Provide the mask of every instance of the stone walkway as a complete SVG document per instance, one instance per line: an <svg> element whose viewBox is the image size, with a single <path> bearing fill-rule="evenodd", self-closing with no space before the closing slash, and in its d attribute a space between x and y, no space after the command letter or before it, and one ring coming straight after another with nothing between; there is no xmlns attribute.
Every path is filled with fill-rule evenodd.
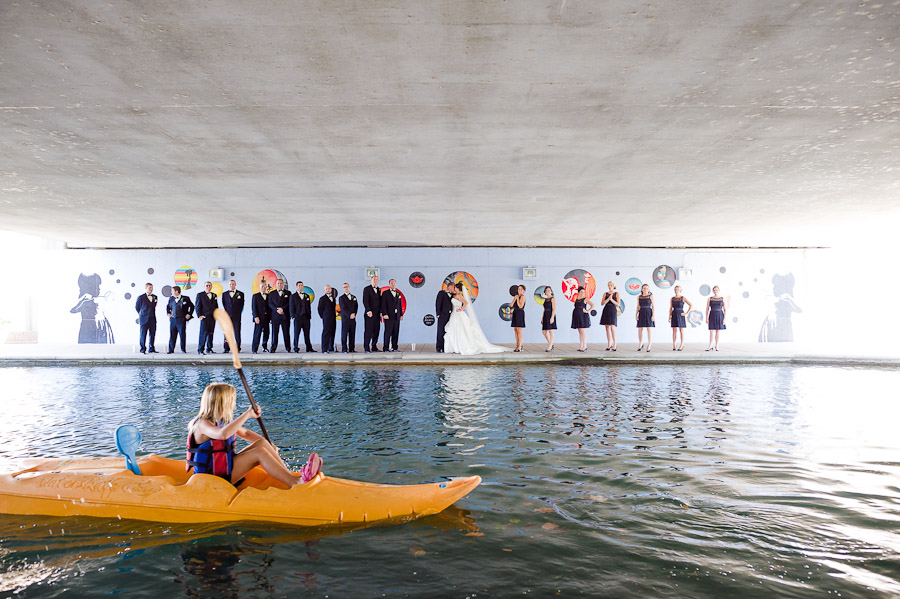
<svg viewBox="0 0 900 599"><path fill-rule="evenodd" d="M871 365L900 366L900 355L880 355L849 352L838 353L812 349L784 343L723 345L719 352L705 352L705 344L688 344L682 352L673 352L670 344L655 344L651 352L637 352L636 343L621 344L616 352L604 351L605 345L591 345L586 353L577 352L577 344L560 344L551 352L545 352L545 344L526 344L524 352L465 356L435 353L433 345L401 344L399 352L365 354L361 349L352 354L334 353L260 353L254 355L245 349L239 356L246 365L319 365L329 364L400 365L554 363L575 363L600 365L620 363L639 364L657 363L798 364ZM196 346L188 346L188 353L166 354L163 347L162 353L145 355L139 353L134 345L78 345L0 344L0 366L57 365L180 365L231 364L232 358L218 347L216 354L201 356L196 353Z"/></svg>

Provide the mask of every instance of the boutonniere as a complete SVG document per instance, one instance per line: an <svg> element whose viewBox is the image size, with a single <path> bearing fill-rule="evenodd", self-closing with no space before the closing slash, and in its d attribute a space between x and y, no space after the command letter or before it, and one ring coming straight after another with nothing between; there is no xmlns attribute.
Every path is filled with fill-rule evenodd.
<svg viewBox="0 0 900 599"><path fill-rule="evenodd" d="M157 296L153 294L151 294L150 297L151 301L155 302L157 300Z"/></svg>
<svg viewBox="0 0 900 599"><path fill-rule="evenodd" d="M355 299L353 295L350 295L348 296L351 301Z"/></svg>

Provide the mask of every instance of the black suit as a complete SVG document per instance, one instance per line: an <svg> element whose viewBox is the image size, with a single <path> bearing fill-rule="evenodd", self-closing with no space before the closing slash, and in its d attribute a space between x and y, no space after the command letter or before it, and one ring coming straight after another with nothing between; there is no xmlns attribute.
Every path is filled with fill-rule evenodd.
<svg viewBox="0 0 900 599"><path fill-rule="evenodd" d="M378 351L377 346L377 340L380 331L381 315L380 311L381 305L381 290L375 288L369 284L364 290L363 295L363 302L365 315L364 334L364 349L367 351Z"/></svg>
<svg viewBox="0 0 900 599"><path fill-rule="evenodd" d="M262 344L264 349L268 350L269 334L269 328L270 318L267 300L261 292L253 294L251 302L252 316L254 320L254 331L252 343L252 350L255 354L259 348L260 338L262 335ZM258 324L255 319L259 319Z"/></svg>
<svg viewBox="0 0 900 599"><path fill-rule="evenodd" d="M437 322L436 352L444 352L444 339L446 326L449 321L453 308L450 295L445 291L441 289L436 297L435 310Z"/></svg>
<svg viewBox="0 0 900 599"><path fill-rule="evenodd" d="M166 311L170 319L170 337L168 347L169 353L174 352L176 341L179 335L181 339L180 346L183 353L186 352L186 336L185 338L187 320L193 316L194 306L189 297L182 295L177 298L174 296L170 296Z"/></svg>
<svg viewBox="0 0 900 599"><path fill-rule="evenodd" d="M319 315L322 319L323 324L323 328L321 340L322 345L321 349L323 353L332 352L334 349L334 342L336 326L336 316L335 303L332 296L323 294L318 303L317 310Z"/></svg>
<svg viewBox="0 0 900 599"><path fill-rule="evenodd" d="M158 302L158 297L154 294L148 295L146 293L139 295L136 301L135 308L139 314L140 336L140 348L142 352L146 351L146 339L149 332L149 347L150 351L155 351L155 338L157 321L155 312Z"/></svg>
<svg viewBox="0 0 900 599"><path fill-rule="evenodd" d="M381 310L382 314L385 318L384 323L384 328L383 351L396 351L398 348L398 343L400 323L402 316L402 300L399 291L389 289L383 292L381 299Z"/></svg>
<svg viewBox="0 0 900 599"><path fill-rule="evenodd" d="M241 348L241 318L245 300L244 293L236 289L232 298L232 291L225 291L222 297L222 307L228 314L231 320L234 330L235 340L239 352ZM224 343L224 352L231 351L226 339Z"/></svg>
<svg viewBox="0 0 900 599"><path fill-rule="evenodd" d="M268 295L268 304L271 321L272 331L272 343L270 347L270 352L276 352L278 345L278 333L280 328L282 332L285 346L287 351L291 352L290 335L290 308L289 308L291 293L283 289L280 291L270 291ZM278 308L281 308L282 314L278 314Z"/></svg>
<svg viewBox="0 0 900 599"><path fill-rule="evenodd" d="M340 296L339 303L342 324L341 329L341 343L343 352L355 352L355 342L356 320L355 316L351 320L351 315L356 315L358 311L358 299L354 296L346 294Z"/></svg>
<svg viewBox="0 0 900 599"><path fill-rule="evenodd" d="M299 350L299 342L301 329L303 331L305 344L307 353L313 351L313 349L310 338L311 308L311 301L309 295L305 293L296 292L291 295L289 307L290 309L290 315L294 320L294 325L293 346L296 352Z"/></svg>
<svg viewBox="0 0 900 599"><path fill-rule="evenodd" d="M215 293L202 291L197 294L195 304L197 317L204 317L200 321L200 331L198 347L198 353L202 353L205 347L207 351L212 351L213 347L213 336L215 328L214 310L218 307L218 301Z"/></svg>

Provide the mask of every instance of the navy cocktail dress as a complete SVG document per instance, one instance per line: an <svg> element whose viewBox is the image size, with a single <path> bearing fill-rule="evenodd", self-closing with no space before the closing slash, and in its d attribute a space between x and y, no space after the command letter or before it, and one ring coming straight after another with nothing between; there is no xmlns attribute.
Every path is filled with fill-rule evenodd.
<svg viewBox="0 0 900 599"><path fill-rule="evenodd" d="M524 307L518 307L517 302L517 298L514 298L513 302L510 305L512 309L511 327L516 328L526 328L525 320Z"/></svg>
<svg viewBox="0 0 900 599"><path fill-rule="evenodd" d="M676 298L672 298L671 303L672 309L671 328L686 328L686 320L683 311L684 307L684 303L683 299Z"/></svg>
<svg viewBox="0 0 900 599"><path fill-rule="evenodd" d="M585 307L585 301L582 299L576 299L573 311L571 329L577 329L588 328L591 326L589 314L584 311Z"/></svg>
<svg viewBox="0 0 900 599"><path fill-rule="evenodd" d="M551 323L550 321L552 313L552 300L545 298L543 306L544 310L542 318L542 330L556 330L557 326L556 319Z"/></svg>
<svg viewBox="0 0 900 599"><path fill-rule="evenodd" d="M638 297L639 309L637 323L637 328L655 327L655 323L652 319L651 297Z"/></svg>
<svg viewBox="0 0 900 599"><path fill-rule="evenodd" d="M720 298L721 299L710 299L710 305L708 321L708 326L709 330L722 330L726 329L725 321L724 303L724 299Z"/></svg>
<svg viewBox="0 0 900 599"><path fill-rule="evenodd" d="M608 325L617 326L617 307L610 301L604 305L600 321L600 325ZM614 299L618 302L618 293L614 293L610 299Z"/></svg>

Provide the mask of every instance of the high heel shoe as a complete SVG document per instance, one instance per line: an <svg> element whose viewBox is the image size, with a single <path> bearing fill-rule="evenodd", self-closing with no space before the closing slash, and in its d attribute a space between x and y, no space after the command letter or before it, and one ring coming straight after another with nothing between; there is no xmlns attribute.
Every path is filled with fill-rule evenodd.
<svg viewBox="0 0 900 599"><path fill-rule="evenodd" d="M682 351L683 349L683 345L681 346L676 350L678 351Z"/></svg>
<svg viewBox="0 0 900 599"><path fill-rule="evenodd" d="M640 352L641 351L643 350L643 345L641 345L636 351Z"/></svg>
<svg viewBox="0 0 900 599"><path fill-rule="evenodd" d="M705 351L707 351L708 352L713 350L713 348L712 347L708 347Z"/></svg>
<svg viewBox="0 0 900 599"><path fill-rule="evenodd" d="M617 351L617 347L614 347L610 350L614 352Z"/></svg>
<svg viewBox="0 0 900 599"><path fill-rule="evenodd" d="M610 351L611 349L611 347L607 346L609 347L605 348L605 351Z"/></svg>
<svg viewBox="0 0 900 599"><path fill-rule="evenodd" d="M651 349L648 345L648 347L646 351L648 354L651 350Z"/></svg>

